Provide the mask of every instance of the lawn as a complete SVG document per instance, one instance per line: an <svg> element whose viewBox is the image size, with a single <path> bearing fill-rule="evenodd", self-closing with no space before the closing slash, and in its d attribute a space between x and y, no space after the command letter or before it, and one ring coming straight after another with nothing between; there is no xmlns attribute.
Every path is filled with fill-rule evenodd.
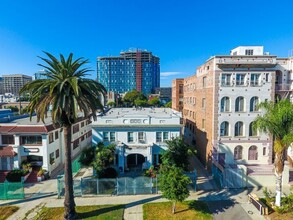
<svg viewBox="0 0 293 220"><path fill-rule="evenodd" d="M197 201L187 201L185 202L176 204L176 211L174 215L173 215L171 210L172 208L172 202L152 203L144 204L143 207L143 214L144 220L167 220L171 219L182 220L194 219L199 220L206 220L213 219L213 216L211 215L205 202Z"/></svg>
<svg viewBox="0 0 293 220"><path fill-rule="evenodd" d="M0 219L0 220L4 220L6 219L13 214L19 209L19 207L13 206L1 206L0 209L0 214L1 212Z"/></svg>
<svg viewBox="0 0 293 220"><path fill-rule="evenodd" d="M123 219L124 207L124 205L103 205L99 206L95 205L97 206L77 206L76 209L77 215L77 219L90 220L119 220ZM52 208L43 207L41 211L37 217L34 219L51 220L58 220L63 219L64 207Z"/></svg>

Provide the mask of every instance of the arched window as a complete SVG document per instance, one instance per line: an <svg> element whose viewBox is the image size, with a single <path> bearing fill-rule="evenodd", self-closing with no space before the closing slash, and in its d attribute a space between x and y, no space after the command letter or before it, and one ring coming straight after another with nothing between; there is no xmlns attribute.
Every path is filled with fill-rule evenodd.
<svg viewBox="0 0 293 220"><path fill-rule="evenodd" d="M244 112L244 97L240 96L241 97L237 97L235 103L235 111L238 112Z"/></svg>
<svg viewBox="0 0 293 220"><path fill-rule="evenodd" d="M235 128L234 132L235 136L244 136L244 127L243 122L239 121L235 124Z"/></svg>
<svg viewBox="0 0 293 220"><path fill-rule="evenodd" d="M259 98L255 96L251 98L250 101L250 111L253 112L258 111Z"/></svg>
<svg viewBox="0 0 293 220"><path fill-rule="evenodd" d="M257 146L254 145L250 147L248 153L248 160L257 160L258 158Z"/></svg>
<svg viewBox="0 0 293 220"><path fill-rule="evenodd" d="M223 97L221 100L221 112L229 112L230 110L230 98L228 97Z"/></svg>
<svg viewBox="0 0 293 220"><path fill-rule="evenodd" d="M221 123L220 130L220 136L229 136L229 123L226 121L225 121Z"/></svg>
<svg viewBox="0 0 293 220"><path fill-rule="evenodd" d="M238 160L242 159L242 155L243 147L240 145L239 145L235 147L234 150L234 160Z"/></svg>
<svg viewBox="0 0 293 220"><path fill-rule="evenodd" d="M253 127L253 123L252 121L249 125L249 136L253 137L258 136L258 132L256 128L255 130Z"/></svg>

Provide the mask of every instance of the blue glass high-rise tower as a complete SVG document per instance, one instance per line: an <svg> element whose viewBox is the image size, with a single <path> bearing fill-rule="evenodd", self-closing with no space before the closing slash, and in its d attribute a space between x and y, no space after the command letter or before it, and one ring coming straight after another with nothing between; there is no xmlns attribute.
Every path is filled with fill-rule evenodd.
<svg viewBox="0 0 293 220"><path fill-rule="evenodd" d="M98 82L104 85L108 92L112 91L116 93L124 93L135 89L145 94L149 94L153 92L155 88L160 87L160 61L159 57L152 55L152 53L144 50L130 50L120 53L120 56L114 57L98 57L97 62L97 76Z"/></svg>

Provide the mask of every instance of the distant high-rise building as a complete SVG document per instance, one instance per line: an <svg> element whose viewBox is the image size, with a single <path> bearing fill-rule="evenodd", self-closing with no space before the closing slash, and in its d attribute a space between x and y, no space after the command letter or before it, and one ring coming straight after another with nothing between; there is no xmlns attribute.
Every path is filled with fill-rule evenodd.
<svg viewBox="0 0 293 220"><path fill-rule="evenodd" d="M153 92L156 87L160 87L160 61L159 57L152 55L152 53L144 50L130 50L125 52L121 52L120 56L114 57L98 57L97 62L97 78L100 83L104 85L108 92L112 91L116 93L124 93L135 89L145 94L149 94Z"/></svg>
<svg viewBox="0 0 293 220"><path fill-rule="evenodd" d="M3 83L4 93L11 93L17 95L18 95L21 88L27 83L31 81L32 81L32 77L30 76L19 74L13 74L9 75L4 75L2 76L3 80Z"/></svg>
<svg viewBox="0 0 293 220"><path fill-rule="evenodd" d="M45 74L48 72L45 70L40 70L34 74L35 78L35 80L40 79L47 79L48 78Z"/></svg>
<svg viewBox="0 0 293 220"><path fill-rule="evenodd" d="M3 79L4 78L0 77L0 94L4 94L4 90Z"/></svg>

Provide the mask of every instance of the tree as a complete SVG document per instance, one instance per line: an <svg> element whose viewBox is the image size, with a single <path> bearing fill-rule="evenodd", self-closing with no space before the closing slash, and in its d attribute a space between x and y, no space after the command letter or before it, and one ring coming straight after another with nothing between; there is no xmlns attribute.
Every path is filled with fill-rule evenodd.
<svg viewBox="0 0 293 220"><path fill-rule="evenodd" d="M172 101L171 101L167 103L165 105L166 108L172 108Z"/></svg>
<svg viewBox="0 0 293 220"><path fill-rule="evenodd" d="M148 101L148 104L151 106L156 106L156 107L160 105L160 99L157 97L153 97L152 99Z"/></svg>
<svg viewBox="0 0 293 220"><path fill-rule="evenodd" d="M147 98L140 92L136 90L132 90L132 91L126 93L123 99L123 101L124 101L126 105L130 106L134 106L135 104L135 100L140 100L147 101Z"/></svg>
<svg viewBox="0 0 293 220"><path fill-rule="evenodd" d="M94 160L92 164L97 173L98 176L101 176L106 168L112 164L114 160L115 151L116 149L115 145L111 144L107 146L103 146L105 145L101 142L97 144L96 151L96 155Z"/></svg>
<svg viewBox="0 0 293 220"><path fill-rule="evenodd" d="M16 106L8 106L7 109L11 109L12 112L18 112L19 110L20 109Z"/></svg>
<svg viewBox="0 0 293 220"><path fill-rule="evenodd" d="M190 178L182 173L182 169L179 168L174 165L173 166L163 165L160 170L160 174L159 178L160 188L162 192L162 197L168 199L172 201L172 213L174 214L176 210L176 202L181 202L185 200L189 195L189 193L188 186L191 182Z"/></svg>
<svg viewBox="0 0 293 220"><path fill-rule="evenodd" d="M146 107L148 103L146 100L137 99L135 100L134 101L134 105L138 107Z"/></svg>
<svg viewBox="0 0 293 220"><path fill-rule="evenodd" d="M163 164L170 165L176 165L174 166L184 169L182 170L187 170L188 168L189 163L188 158L194 154L194 150L193 150L186 144L184 142L183 138L179 137L175 138L174 138L171 140L166 141L168 149L163 153L162 158Z"/></svg>
<svg viewBox="0 0 293 220"><path fill-rule="evenodd" d="M48 79L40 79L28 83L21 89L20 93L30 93L30 102L28 106L28 109L31 119L34 112L36 112L37 120L44 122L44 118L47 117L47 111L51 110L52 121L54 125L58 125L62 127L64 135L65 149L65 165L64 169L65 179L65 197L64 204L65 210L64 215L64 219L74 219L76 215L73 188L72 168L71 159L71 151L72 125L77 122L78 116L78 112L82 110L84 119L88 118L92 115L95 121L97 109L104 109L99 99L100 96L105 94L106 92L105 88L97 82L91 79L84 78L89 69L82 67L89 62L83 58L79 58L73 61L73 55L71 52L66 60L62 54L60 54L60 60L59 60L48 52L44 52L47 56L47 58L38 57L46 64L37 64L45 69L47 78Z"/></svg>
<svg viewBox="0 0 293 220"><path fill-rule="evenodd" d="M277 102L266 102L260 103L259 108L265 110L265 113L261 116L257 117L253 124L254 128L269 134L274 137L274 143L275 161L274 161L276 180L276 191L275 206L281 206L282 179L282 175L284 168L285 154L288 147L293 141L293 104L289 100L285 99Z"/></svg>
<svg viewBox="0 0 293 220"><path fill-rule="evenodd" d="M114 107L116 106L115 102L113 101L108 101L107 104L107 106Z"/></svg>

